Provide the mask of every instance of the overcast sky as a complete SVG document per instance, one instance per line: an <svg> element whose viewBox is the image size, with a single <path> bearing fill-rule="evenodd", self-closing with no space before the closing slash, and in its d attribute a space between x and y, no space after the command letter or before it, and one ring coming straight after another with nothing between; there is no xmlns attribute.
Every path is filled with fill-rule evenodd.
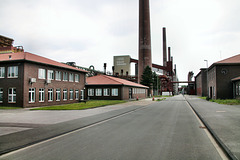
<svg viewBox="0 0 240 160"><path fill-rule="evenodd" d="M138 10L139 0L0 0L0 35L6 36L14 39L14 45L20 45L24 47L25 51L40 55L61 62L75 61L79 66L88 67L93 64L97 70L103 70L103 63L107 63L107 70L111 71L113 63L113 56L122 55L129 55L133 58L138 59ZM187 80L187 75L189 71L193 71L195 77L200 68L206 67L204 60L208 60L209 67L213 63L218 61L235 55L240 54L240 0L150 0L152 51L152 61L157 64L162 65L162 28L166 26L167 36L167 46L171 47L174 62L177 66L177 73L180 80Z"/></svg>

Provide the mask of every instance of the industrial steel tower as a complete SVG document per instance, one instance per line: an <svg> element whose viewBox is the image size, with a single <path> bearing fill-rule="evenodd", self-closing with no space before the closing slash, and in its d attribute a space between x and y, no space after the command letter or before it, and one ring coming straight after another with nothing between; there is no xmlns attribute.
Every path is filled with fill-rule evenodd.
<svg viewBox="0 0 240 160"><path fill-rule="evenodd" d="M142 74L143 74L144 69L148 66L152 68L152 64L151 49L151 42L150 23L150 15L149 0L139 0L139 52L138 71L138 83L140 83Z"/></svg>

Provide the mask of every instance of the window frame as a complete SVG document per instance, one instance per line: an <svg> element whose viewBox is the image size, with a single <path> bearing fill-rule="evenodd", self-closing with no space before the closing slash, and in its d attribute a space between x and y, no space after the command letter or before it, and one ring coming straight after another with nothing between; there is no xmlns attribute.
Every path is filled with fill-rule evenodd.
<svg viewBox="0 0 240 160"><path fill-rule="evenodd" d="M79 100L79 90L77 90L79 89L75 90L75 100Z"/></svg>
<svg viewBox="0 0 240 160"><path fill-rule="evenodd" d="M71 89L69 91L69 100L73 100L74 98L74 91L75 90Z"/></svg>
<svg viewBox="0 0 240 160"><path fill-rule="evenodd" d="M61 101L61 90L62 89L58 88L56 90L56 101Z"/></svg>
<svg viewBox="0 0 240 160"><path fill-rule="evenodd" d="M5 67L0 67L0 78L5 78Z"/></svg>
<svg viewBox="0 0 240 160"><path fill-rule="evenodd" d="M74 74L73 73L69 73L69 82L74 82Z"/></svg>
<svg viewBox="0 0 240 160"><path fill-rule="evenodd" d="M79 82L80 81L80 77L79 74L75 74L75 82Z"/></svg>
<svg viewBox="0 0 240 160"><path fill-rule="evenodd" d="M66 101L68 100L68 90L67 89L63 89L63 100Z"/></svg>
<svg viewBox="0 0 240 160"><path fill-rule="evenodd" d="M16 88L12 87L13 88L9 88L8 90L8 103L16 103L17 99L16 100L17 96L16 97L17 93ZM10 91L11 89L12 93L10 95ZM9 101L10 100L9 96L10 97L11 95L11 101ZM15 89L15 93L14 95L14 91ZM14 102L14 98L15 96L15 100Z"/></svg>
<svg viewBox="0 0 240 160"><path fill-rule="evenodd" d="M110 96L110 88L104 88L103 91L104 89L104 94L102 95L106 96Z"/></svg>
<svg viewBox="0 0 240 160"><path fill-rule="evenodd" d="M35 89L36 88L29 88L29 103L35 103L35 98L36 100L35 95L36 97Z"/></svg>
<svg viewBox="0 0 240 160"><path fill-rule="evenodd" d="M102 96L102 88L96 88L95 91L96 96Z"/></svg>
<svg viewBox="0 0 240 160"><path fill-rule="evenodd" d="M18 78L18 66L9 66L8 69L8 78ZM13 75L12 76L12 74L13 74Z"/></svg>
<svg viewBox="0 0 240 160"><path fill-rule="evenodd" d="M88 88L88 96L94 96L94 88Z"/></svg>
<svg viewBox="0 0 240 160"><path fill-rule="evenodd" d="M54 71L52 70L48 70L47 73L47 79L50 80L54 80Z"/></svg>
<svg viewBox="0 0 240 160"><path fill-rule="evenodd" d="M57 81L61 81L61 71L55 71L55 80Z"/></svg>
<svg viewBox="0 0 240 160"><path fill-rule="evenodd" d="M40 68L38 70L38 79L46 79L46 69Z"/></svg>
<svg viewBox="0 0 240 160"><path fill-rule="evenodd" d="M68 72L63 72L63 81L68 81Z"/></svg>
<svg viewBox="0 0 240 160"><path fill-rule="evenodd" d="M45 100L45 89L43 88L39 88L39 102L44 102Z"/></svg>
<svg viewBox="0 0 240 160"><path fill-rule="evenodd" d="M53 94L54 96L53 92L54 94L53 88L48 88L48 102L53 102Z"/></svg>
<svg viewBox="0 0 240 160"><path fill-rule="evenodd" d="M119 89L117 88L112 88L112 96L118 96L119 95L118 91L119 93ZM116 93L116 91L117 91L117 92Z"/></svg>

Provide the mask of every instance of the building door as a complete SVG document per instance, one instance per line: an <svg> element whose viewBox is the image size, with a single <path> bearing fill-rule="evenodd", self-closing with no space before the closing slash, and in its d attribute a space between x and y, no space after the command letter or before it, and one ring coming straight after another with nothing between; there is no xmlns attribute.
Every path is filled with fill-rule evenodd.
<svg viewBox="0 0 240 160"><path fill-rule="evenodd" d="M81 90L81 95L80 100L84 100L84 90Z"/></svg>
<svg viewBox="0 0 240 160"><path fill-rule="evenodd" d="M132 88L129 88L129 99L132 99Z"/></svg>
<svg viewBox="0 0 240 160"><path fill-rule="evenodd" d="M208 98L212 99L213 95L212 97L213 91L213 87L210 87L210 96L209 94L210 97Z"/></svg>

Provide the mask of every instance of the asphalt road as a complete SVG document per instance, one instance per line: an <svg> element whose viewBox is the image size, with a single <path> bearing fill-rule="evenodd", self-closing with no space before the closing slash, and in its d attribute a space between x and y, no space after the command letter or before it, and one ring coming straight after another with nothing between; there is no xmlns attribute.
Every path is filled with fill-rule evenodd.
<svg viewBox="0 0 240 160"><path fill-rule="evenodd" d="M199 128L200 124L183 97L181 95L168 99L170 100L153 103L135 111L117 118L65 135L58 138L52 139L42 143L38 144L1 156L0 159L16 159L27 160L31 159L36 160L56 159L61 160L71 159L82 160L170 160L194 160L198 159L203 160L217 160L221 159L217 151L202 128Z"/></svg>

